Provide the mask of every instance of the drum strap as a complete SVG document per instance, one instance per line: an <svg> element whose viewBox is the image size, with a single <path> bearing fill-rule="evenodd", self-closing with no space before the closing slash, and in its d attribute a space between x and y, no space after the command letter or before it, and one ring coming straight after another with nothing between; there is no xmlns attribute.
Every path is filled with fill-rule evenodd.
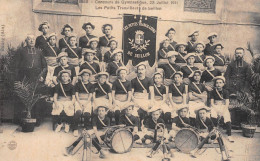
<svg viewBox="0 0 260 161"><path fill-rule="evenodd" d="M60 83L60 86L63 93L66 98L67 96L64 90L62 83Z"/></svg>
<svg viewBox="0 0 260 161"><path fill-rule="evenodd" d="M55 55L57 58L57 53L56 52L51 45L47 42L48 45Z"/></svg>
<svg viewBox="0 0 260 161"><path fill-rule="evenodd" d="M184 126L187 126L189 124L186 124L180 116L178 116L181 122Z"/></svg>
<svg viewBox="0 0 260 161"><path fill-rule="evenodd" d="M204 121L200 119L201 122L206 129L208 129L208 127L204 122Z"/></svg>
<svg viewBox="0 0 260 161"><path fill-rule="evenodd" d="M198 90L200 94L202 93L198 86L197 87L197 83L196 85L193 81L192 83L197 90Z"/></svg>
<svg viewBox="0 0 260 161"><path fill-rule="evenodd" d="M218 94L219 98L223 100L224 99L222 95L221 95L217 89L215 89L217 94Z"/></svg>
<svg viewBox="0 0 260 161"><path fill-rule="evenodd" d="M132 126L134 125L132 121L131 121L127 115L125 115L125 117Z"/></svg>
<svg viewBox="0 0 260 161"><path fill-rule="evenodd" d="M90 62L85 61L88 66L96 73L94 74L97 74L96 70L91 66L92 65L88 63Z"/></svg>
<svg viewBox="0 0 260 161"><path fill-rule="evenodd" d="M212 79L216 77L207 69L206 70L208 73L212 78Z"/></svg>
<svg viewBox="0 0 260 161"><path fill-rule="evenodd" d="M99 86L102 91L106 96L107 94L107 93L104 89L100 84L99 82L98 84Z"/></svg>
<svg viewBox="0 0 260 161"><path fill-rule="evenodd" d="M174 86L178 93L182 96L184 95L180 92L180 91L178 87L177 87L175 83L173 83Z"/></svg>
<svg viewBox="0 0 260 161"><path fill-rule="evenodd" d="M175 48L171 45L173 44L169 44L169 45L175 52Z"/></svg>
<svg viewBox="0 0 260 161"><path fill-rule="evenodd" d="M125 87L121 81L121 80L118 79L119 82L121 86L126 94L128 93Z"/></svg>
<svg viewBox="0 0 260 161"><path fill-rule="evenodd" d="M156 90L159 94L162 98L163 96L163 94L159 91L158 87L154 84L154 86Z"/></svg>
<svg viewBox="0 0 260 161"><path fill-rule="evenodd" d="M218 58L223 64L225 64L223 59L219 56L215 54L214 57L215 55L217 59Z"/></svg>
<svg viewBox="0 0 260 161"><path fill-rule="evenodd" d="M86 93L90 93L89 92L83 82L81 80L81 83L83 87L86 92Z"/></svg>
<svg viewBox="0 0 260 161"><path fill-rule="evenodd" d="M103 119L102 121L98 115L98 118L102 125L106 127L107 126L103 121Z"/></svg>
<svg viewBox="0 0 260 161"><path fill-rule="evenodd" d="M146 91L146 89L138 77L137 78L139 84L140 84L144 91Z"/></svg>

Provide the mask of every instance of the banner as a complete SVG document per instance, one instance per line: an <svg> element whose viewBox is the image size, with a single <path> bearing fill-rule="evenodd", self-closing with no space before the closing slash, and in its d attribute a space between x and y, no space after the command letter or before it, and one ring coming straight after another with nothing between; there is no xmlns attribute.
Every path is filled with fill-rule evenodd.
<svg viewBox="0 0 260 161"><path fill-rule="evenodd" d="M157 17L153 17L141 15L138 15L124 14L123 21L123 42L124 58L124 62L125 66L127 64L129 60L132 60L134 66L143 61L149 60L148 61L150 66L154 66L153 65L155 61L156 53L156 44L157 22Z"/></svg>

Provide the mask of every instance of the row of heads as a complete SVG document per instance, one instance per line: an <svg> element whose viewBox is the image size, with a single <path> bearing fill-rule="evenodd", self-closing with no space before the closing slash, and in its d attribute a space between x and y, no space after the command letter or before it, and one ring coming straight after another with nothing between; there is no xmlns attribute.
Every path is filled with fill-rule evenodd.
<svg viewBox="0 0 260 161"><path fill-rule="evenodd" d="M95 29L95 25L94 25L90 22L86 22L88 23L84 23L82 26L82 29L85 30L90 29L94 30ZM44 28L45 27L49 29L50 28L50 24L46 21L45 21L39 25L38 30L42 32ZM65 24L62 29L61 34L64 35L65 35L65 30L68 29L69 29L72 33L74 29L73 29L72 25L68 24ZM113 26L110 24L104 24L101 29L102 29L102 31L105 35L105 30L108 26L110 29L111 30L113 30Z"/></svg>

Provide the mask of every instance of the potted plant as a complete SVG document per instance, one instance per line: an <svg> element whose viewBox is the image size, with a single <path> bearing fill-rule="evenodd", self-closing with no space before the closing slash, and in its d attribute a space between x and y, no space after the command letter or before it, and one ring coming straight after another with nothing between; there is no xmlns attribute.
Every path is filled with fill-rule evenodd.
<svg viewBox="0 0 260 161"><path fill-rule="evenodd" d="M255 112L252 110L251 109L248 113L248 122L246 123L241 123L242 130L243 134L243 136L251 138L253 138L254 134L256 130L257 126L255 118Z"/></svg>
<svg viewBox="0 0 260 161"><path fill-rule="evenodd" d="M33 119L31 115L31 112L34 106L37 102L40 99L45 97L37 92L39 81L31 81L25 77L22 81L15 81L14 84L14 91L20 99L24 106L25 117L23 118L22 119L22 131L25 132L30 132L34 131L34 127L36 122L36 119Z"/></svg>

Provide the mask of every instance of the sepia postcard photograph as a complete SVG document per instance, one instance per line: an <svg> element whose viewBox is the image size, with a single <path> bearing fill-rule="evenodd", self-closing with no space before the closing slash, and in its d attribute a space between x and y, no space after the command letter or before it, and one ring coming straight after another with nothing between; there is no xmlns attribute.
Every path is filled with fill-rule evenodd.
<svg viewBox="0 0 260 161"><path fill-rule="evenodd" d="M260 161L260 155L260 0L255 0L0 0L0 160L5 161L173 161Z"/></svg>

